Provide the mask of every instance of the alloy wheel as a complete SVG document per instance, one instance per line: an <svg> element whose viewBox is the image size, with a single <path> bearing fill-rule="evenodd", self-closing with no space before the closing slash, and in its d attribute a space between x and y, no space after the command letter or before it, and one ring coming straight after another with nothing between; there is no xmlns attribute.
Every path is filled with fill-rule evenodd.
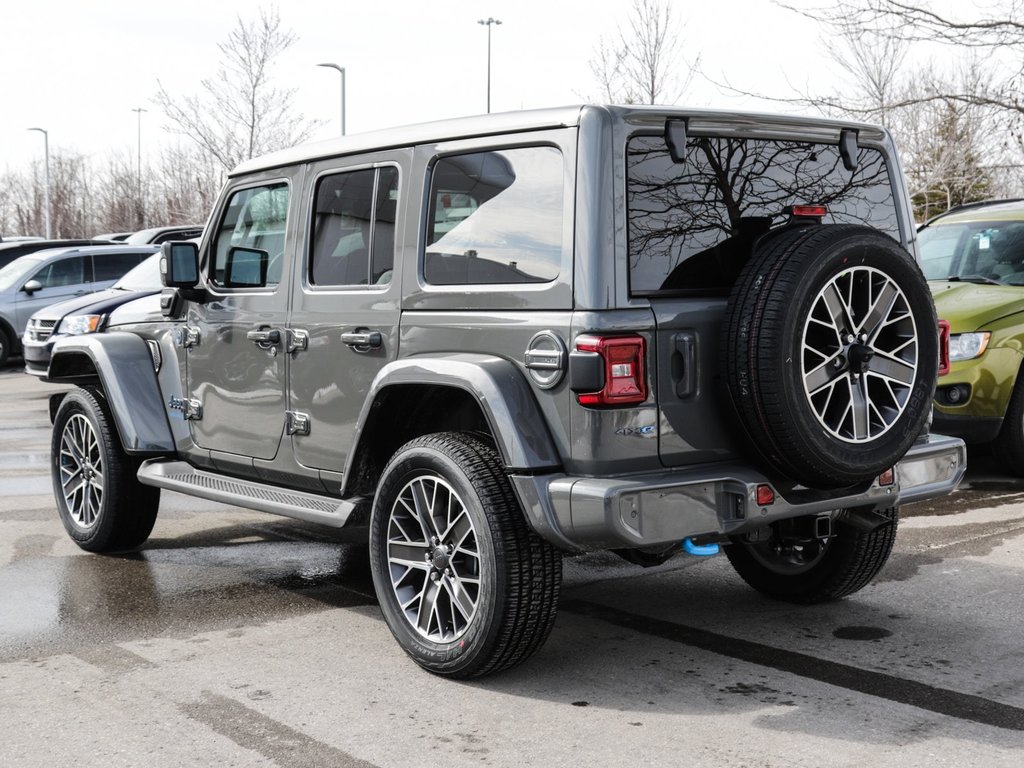
<svg viewBox="0 0 1024 768"><path fill-rule="evenodd" d="M95 525L99 517L104 491L104 469L100 446L96 433L91 422L83 414L73 414L66 423L61 437L59 461L61 492L71 518L78 526L87 529Z"/></svg>
<svg viewBox="0 0 1024 768"><path fill-rule="evenodd" d="M400 609L412 628L424 639L437 643L450 643L464 634L471 624L478 607L480 595L480 557L475 529L466 507L451 485L437 475L422 475L408 482L398 494L390 512L387 534L387 555L391 584Z"/></svg>

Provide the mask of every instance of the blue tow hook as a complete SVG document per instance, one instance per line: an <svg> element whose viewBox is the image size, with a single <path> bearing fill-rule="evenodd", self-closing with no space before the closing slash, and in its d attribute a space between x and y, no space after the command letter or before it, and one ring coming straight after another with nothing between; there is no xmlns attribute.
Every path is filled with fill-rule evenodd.
<svg viewBox="0 0 1024 768"><path fill-rule="evenodd" d="M691 538L688 538L683 541L683 548L686 553L690 555L703 557L712 556L719 554L720 548L717 543L712 543L704 545L695 544Z"/></svg>

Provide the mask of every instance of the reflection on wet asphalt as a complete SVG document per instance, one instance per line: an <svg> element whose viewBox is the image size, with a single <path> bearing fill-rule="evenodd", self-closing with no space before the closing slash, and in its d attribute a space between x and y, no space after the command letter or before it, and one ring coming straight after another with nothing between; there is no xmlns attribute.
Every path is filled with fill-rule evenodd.
<svg viewBox="0 0 1024 768"><path fill-rule="evenodd" d="M274 534L275 525L243 526L207 531L183 547L179 541L164 549L157 538L138 553L108 557L79 552L67 557L40 556L38 549L49 549L53 541L40 542L30 557L23 552L33 549L30 542L14 549L23 553L16 561L0 569L0 661L30 655L73 651L85 644L117 642L161 634L183 636L205 631L242 626L333 607L375 604L365 546L314 540L295 540L296 526L287 526L288 539Z"/></svg>

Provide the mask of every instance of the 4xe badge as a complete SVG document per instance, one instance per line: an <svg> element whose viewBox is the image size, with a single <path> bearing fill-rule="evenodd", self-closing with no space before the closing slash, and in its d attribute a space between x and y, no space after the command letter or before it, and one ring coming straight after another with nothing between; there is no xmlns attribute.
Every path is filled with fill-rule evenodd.
<svg viewBox="0 0 1024 768"><path fill-rule="evenodd" d="M647 425L639 427L626 427L616 430L615 434L622 436L630 436L651 437L656 434L656 429L655 425Z"/></svg>

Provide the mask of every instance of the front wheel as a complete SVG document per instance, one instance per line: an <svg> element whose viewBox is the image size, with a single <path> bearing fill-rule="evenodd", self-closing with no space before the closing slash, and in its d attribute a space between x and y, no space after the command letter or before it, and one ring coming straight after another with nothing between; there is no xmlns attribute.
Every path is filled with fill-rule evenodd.
<svg viewBox="0 0 1024 768"><path fill-rule="evenodd" d="M852 594L867 585L881 570L889 558L895 538L898 521L898 506L878 512L870 529L849 511L838 512L833 521L834 535L827 538L800 538L784 535L780 524L773 525L769 539L752 542L738 536L726 549L727 556L737 573L753 588L772 598L789 602L806 604L825 602Z"/></svg>
<svg viewBox="0 0 1024 768"><path fill-rule="evenodd" d="M385 620L400 645L420 666L436 674L460 678L479 677L518 665L539 649L550 632L556 614L561 582L561 554L529 528L494 449L474 436L461 433L438 433L410 441L393 456L381 476L371 518L371 567L375 588Z"/></svg>
<svg viewBox="0 0 1024 768"><path fill-rule="evenodd" d="M61 520L70 537L83 549L94 552L113 552L136 548L148 538L156 520L160 494L159 489L143 485L136 478L138 462L123 452L107 403L101 392L93 387L83 387L69 393L61 403L54 420L51 447L51 470L54 492Z"/></svg>

